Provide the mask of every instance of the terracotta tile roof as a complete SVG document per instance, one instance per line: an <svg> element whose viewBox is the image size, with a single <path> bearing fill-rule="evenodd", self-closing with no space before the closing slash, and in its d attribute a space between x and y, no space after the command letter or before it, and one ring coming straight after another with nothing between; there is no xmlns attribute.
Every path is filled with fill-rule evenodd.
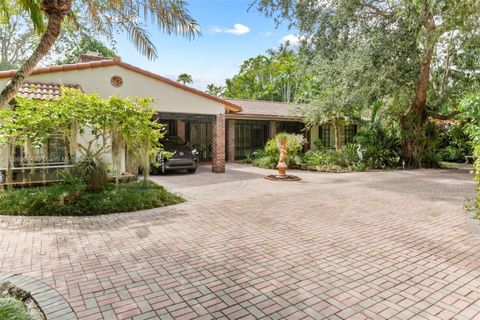
<svg viewBox="0 0 480 320"><path fill-rule="evenodd" d="M215 96L210 95L202 91L192 88L156 74L139 68L121 61L120 57L116 57L109 60L94 61L82 63L70 64L38 68L33 71L31 75L40 74L80 70L92 68L99 68L113 66L119 66L132 71L160 81L178 88L195 94L220 103L224 104L227 110L227 111L236 112L241 111L241 107L231 102ZM12 78L16 73L15 69L10 71L0 71L0 79L5 78Z"/></svg>
<svg viewBox="0 0 480 320"><path fill-rule="evenodd" d="M50 100L59 98L61 95L61 88L62 86L70 88L76 88L81 89L79 85L73 84L46 83L29 81L25 81L23 85L20 88L18 94L23 97L39 100Z"/></svg>
<svg viewBox="0 0 480 320"><path fill-rule="evenodd" d="M248 100L228 99L228 101L237 105L241 106L242 110L234 115L236 116L249 117L260 117L277 118L300 119L301 117L294 115L293 111L300 106L299 105L287 103L272 102L268 101L252 100Z"/></svg>

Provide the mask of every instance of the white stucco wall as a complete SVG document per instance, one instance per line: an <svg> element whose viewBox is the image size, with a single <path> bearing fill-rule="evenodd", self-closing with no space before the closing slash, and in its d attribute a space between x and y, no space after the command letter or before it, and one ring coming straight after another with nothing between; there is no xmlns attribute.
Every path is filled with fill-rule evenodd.
<svg viewBox="0 0 480 320"><path fill-rule="evenodd" d="M62 83L79 84L85 93L90 93L95 92L105 98L114 95L125 97L150 97L156 99L152 106L162 112L188 113L217 115L225 112L225 106L221 103L195 94L141 74L116 65L107 67L39 74L30 76L28 80L33 81ZM111 85L110 80L115 75L123 77L123 84L120 88L116 88ZM9 79L0 79L0 88L3 88Z"/></svg>
<svg viewBox="0 0 480 320"><path fill-rule="evenodd" d="M123 97L149 97L154 99L153 108L161 112L180 113L203 114L216 115L225 113L225 104L215 101L186 90L181 89L158 80L116 65L99 68L93 68L69 71L63 71L48 73L31 75L28 80L33 81L58 83L79 84L85 93L96 93L105 98L113 95L117 95ZM0 168L5 168L7 164L7 153L5 147L0 147ZM124 83L119 89L112 86L110 80L114 75L122 77ZM9 79L0 79L0 89L4 88ZM121 165L123 172L125 169L125 155L123 152ZM89 137L86 136L78 140L83 142L88 141ZM111 162L111 155L107 155L106 160Z"/></svg>
<svg viewBox="0 0 480 320"><path fill-rule="evenodd" d="M317 125L310 129L310 149L312 150L316 150L316 148L314 144L315 140L319 139L319 126Z"/></svg>

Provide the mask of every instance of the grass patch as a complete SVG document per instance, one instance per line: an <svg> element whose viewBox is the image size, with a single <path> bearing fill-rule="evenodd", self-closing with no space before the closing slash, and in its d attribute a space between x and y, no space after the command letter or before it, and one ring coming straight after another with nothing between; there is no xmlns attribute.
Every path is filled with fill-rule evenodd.
<svg viewBox="0 0 480 320"><path fill-rule="evenodd" d="M3 299L0 299L0 319L19 320L33 320L33 318L27 311L24 305L21 301L11 298L7 298Z"/></svg>
<svg viewBox="0 0 480 320"><path fill-rule="evenodd" d="M52 186L17 189L11 189L0 192L0 214L7 215L48 216L82 216L135 211L171 205L185 202L183 198L169 192L164 188L150 181L144 182L127 182L117 185L109 184L102 190L98 192L91 192L87 191L86 185L79 183L50 185Z"/></svg>

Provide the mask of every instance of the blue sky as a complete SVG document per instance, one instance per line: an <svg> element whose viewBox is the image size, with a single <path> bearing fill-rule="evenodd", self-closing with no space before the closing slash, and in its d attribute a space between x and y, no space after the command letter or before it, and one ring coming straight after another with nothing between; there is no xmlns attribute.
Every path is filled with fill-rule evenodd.
<svg viewBox="0 0 480 320"><path fill-rule="evenodd" d="M210 83L223 84L225 79L237 73L242 62L246 59L265 52L268 48L276 48L287 35L290 40L294 39L295 32L288 29L286 23L276 28L273 19L266 18L254 8L248 10L251 0L188 0L188 7L193 18L197 20L202 30L202 36L191 41L180 36L171 36L161 33L156 26L148 26L151 37L157 47L159 58L154 61L148 61L144 56L140 55L124 35L117 35L117 51L123 61L173 79L179 74L185 72L191 74L194 80L193 86L202 90Z"/></svg>

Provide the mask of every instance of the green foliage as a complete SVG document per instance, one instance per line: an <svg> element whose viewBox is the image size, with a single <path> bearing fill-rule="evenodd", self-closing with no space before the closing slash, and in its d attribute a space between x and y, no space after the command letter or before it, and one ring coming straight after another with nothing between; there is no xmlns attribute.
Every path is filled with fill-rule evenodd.
<svg viewBox="0 0 480 320"><path fill-rule="evenodd" d="M86 190L92 192L97 192L103 189L107 185L108 181L108 165L102 158L93 156L92 154L87 154L79 160L71 169L73 177L81 178L86 185Z"/></svg>
<svg viewBox="0 0 480 320"><path fill-rule="evenodd" d="M208 84L207 87L206 93L210 94L211 95L216 96L218 97L223 96L225 89L226 88L222 86L218 86L214 84Z"/></svg>
<svg viewBox="0 0 480 320"><path fill-rule="evenodd" d="M467 123L464 128L466 134L468 134L471 140L474 149L475 163L475 175L477 183L477 190L479 194L477 198L476 204L478 211L477 218L480 218L480 93L476 93L467 96L463 99L460 105L460 110L462 111L462 115L464 119Z"/></svg>
<svg viewBox="0 0 480 320"><path fill-rule="evenodd" d="M93 215L134 211L166 206L183 202L182 198L167 191L162 187L150 181L136 182L124 183L117 185L109 184L99 192L89 192L86 185L82 183L69 183L59 184L43 187L16 189L0 191L0 214L9 215L48 216L74 216Z"/></svg>
<svg viewBox="0 0 480 320"><path fill-rule="evenodd" d="M319 171L330 172L364 171L368 168L365 163L363 163L357 154L358 145L354 144L348 144L344 146L340 152L332 150L321 150L313 151L311 150L306 152L303 158L304 164L310 169L314 169Z"/></svg>
<svg viewBox="0 0 480 320"><path fill-rule="evenodd" d="M440 154L443 161L454 162L461 163L465 161L465 156L471 156L473 153L472 148L469 137L465 134L464 127L461 123L457 123L453 124L448 124L441 127L440 132L440 140L439 144L440 150Z"/></svg>
<svg viewBox="0 0 480 320"><path fill-rule="evenodd" d="M380 103L384 106L389 119L402 126L402 157L412 165L419 166L433 162L434 151L427 145L433 140L424 134L431 131L428 122L430 117L444 116L455 110L459 101L466 93L478 91L480 87L480 61L477 56L480 49L480 1L463 1L444 0L434 1L391 1L387 0L371 1L325 0L319 6L317 1L292 1L260 0L255 2L262 13L279 21L286 19L297 29L301 37L309 40L302 42L300 70L318 77L318 94L306 101L304 111L308 123L319 123L334 113L339 117L356 111L361 112L373 104Z"/></svg>
<svg viewBox="0 0 480 320"><path fill-rule="evenodd" d="M72 47L66 49L66 55L64 59L57 60L57 64L72 64L76 62L80 55L85 54L88 52L94 52L98 53L102 57L116 57L116 52L108 47L102 42L88 35L84 35L79 42L72 43Z"/></svg>
<svg viewBox="0 0 480 320"><path fill-rule="evenodd" d="M3 0L0 12L0 23L8 21L13 14L20 11L26 13L30 18L30 22L38 33L42 33L45 29L48 14L45 8L56 11L64 11L68 13L63 26L78 30L78 25L83 23L91 25L92 33L99 34L106 37L110 37L119 32L124 32L138 51L149 59L156 59L158 55L155 47L145 26L145 21L156 26L161 30L169 34L178 34L191 39L201 32L198 23L191 17L184 1L169 0L135 1L129 1L127 5L118 1L110 1L104 2L96 0L68 1L37 1L15 0Z"/></svg>
<svg viewBox="0 0 480 320"><path fill-rule="evenodd" d="M264 148L263 152L257 152L255 159L253 160L253 164L260 167L274 169L278 163L280 154L280 143L281 139L286 139L286 148L287 152L286 163L288 167L292 167L297 166L301 164L301 159L300 154L306 142L303 135L299 135L283 133L279 133L272 139L268 141Z"/></svg>
<svg viewBox="0 0 480 320"><path fill-rule="evenodd" d="M242 65L238 74L231 78L226 80L226 86L224 96L228 98L262 100L284 102L292 102L296 99L296 95L300 93L298 88L302 88L303 83L309 79L308 77L300 74L298 68L299 68L298 53L290 48L283 46L276 50L268 50L266 55L261 55L246 60Z"/></svg>
<svg viewBox="0 0 480 320"><path fill-rule="evenodd" d="M399 133L397 129L391 127L385 128L379 123L370 123L361 127L355 138L355 142L360 146L360 150L363 158L363 162L370 168L379 169L391 168L398 164L400 156Z"/></svg>
<svg viewBox="0 0 480 320"><path fill-rule="evenodd" d="M193 82L192 76L186 73L181 73L177 78L177 82L180 82L185 85L185 84L189 84Z"/></svg>
<svg viewBox="0 0 480 320"><path fill-rule="evenodd" d="M152 120L156 111L149 107L153 100L148 98L122 98L114 96L104 100L97 93L85 94L76 89L62 88L63 94L59 99L48 101L35 100L18 97L15 110L5 109L0 110L0 144L7 144L13 141L19 146L30 144L35 148L40 149L44 146L49 138L55 135L61 135L69 140L71 155L74 159L77 149L85 156L97 158L112 151L112 145L108 142L113 139L113 145L117 142L114 138L120 138L127 146L130 152L148 165L148 159L161 150L159 140L163 137L162 126ZM86 143L77 143L77 131L85 138ZM114 171L118 171L118 164L114 164Z"/></svg>
<svg viewBox="0 0 480 320"><path fill-rule="evenodd" d="M0 319L17 320L33 320L33 317L28 313L26 308L22 302L18 300L11 298L0 298Z"/></svg>

